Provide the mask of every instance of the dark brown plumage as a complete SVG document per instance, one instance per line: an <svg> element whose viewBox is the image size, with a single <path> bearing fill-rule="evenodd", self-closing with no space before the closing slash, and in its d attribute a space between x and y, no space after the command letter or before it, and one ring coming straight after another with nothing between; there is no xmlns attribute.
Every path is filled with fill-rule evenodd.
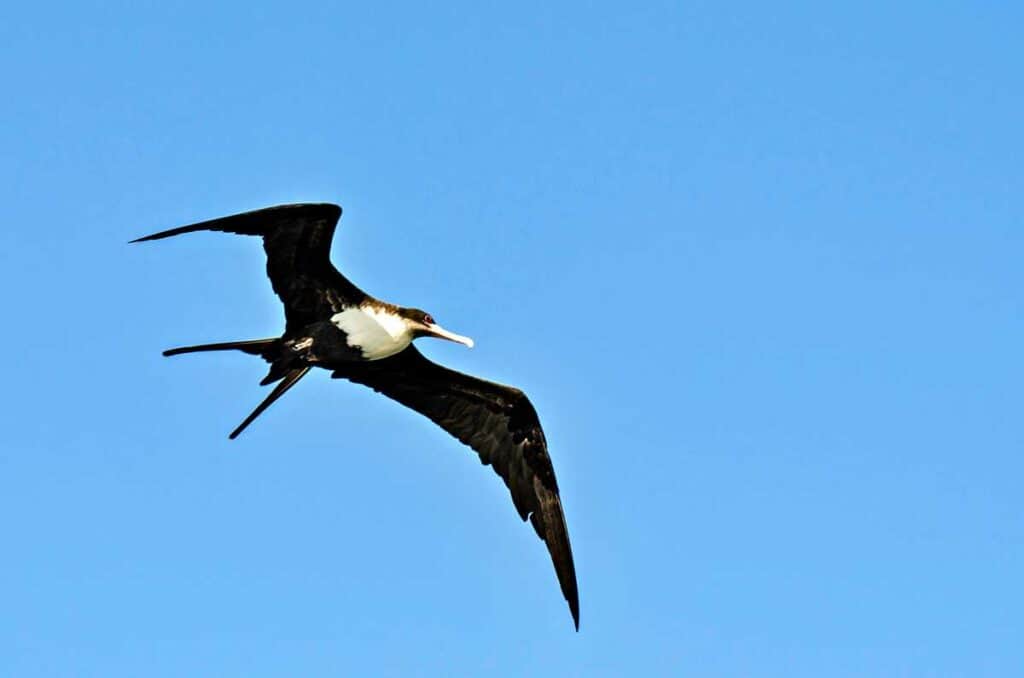
<svg viewBox="0 0 1024 678"><path fill-rule="evenodd" d="M516 509L523 520L530 520L537 534L547 545L563 592L578 629L579 609L576 577L568 534L553 467L547 449L547 444L535 409L524 393L518 389L480 379L440 366L424 357L415 347L411 346L397 355L383 360L351 364L334 371L332 376L365 385L427 417L450 434L477 452L483 464L491 466L509 488Z"/></svg>
<svg viewBox="0 0 1024 678"><path fill-rule="evenodd" d="M285 309L286 331L280 338L190 346L165 351L165 356L202 351L237 350L262 357L272 365L262 384L279 383L272 392L231 434L232 439L315 366L331 370L333 376L367 386L425 416L472 449L504 480L520 518L530 521L539 537L545 542L577 630L579 623L579 604L574 562L554 471L536 411L521 390L447 369L428 360L410 343L415 337L434 336L472 345L472 341L443 329L424 311L392 305L369 296L344 277L329 261L330 244L342 209L338 205L323 203L278 206L184 226L144 237L132 242L155 240L206 229L262 237L267 257L267 274Z"/></svg>

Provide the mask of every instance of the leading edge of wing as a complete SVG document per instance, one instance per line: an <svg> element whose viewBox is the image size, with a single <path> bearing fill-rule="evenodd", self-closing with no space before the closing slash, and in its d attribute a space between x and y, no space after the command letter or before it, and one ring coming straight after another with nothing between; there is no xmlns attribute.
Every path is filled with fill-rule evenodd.
<svg viewBox="0 0 1024 678"><path fill-rule="evenodd" d="M331 203L296 203L269 207L186 225L145 236L129 241L135 243L156 240L199 231L216 231L232 233L241 235L264 236L284 218L299 218L331 220L336 224L342 213L342 209L339 205Z"/></svg>

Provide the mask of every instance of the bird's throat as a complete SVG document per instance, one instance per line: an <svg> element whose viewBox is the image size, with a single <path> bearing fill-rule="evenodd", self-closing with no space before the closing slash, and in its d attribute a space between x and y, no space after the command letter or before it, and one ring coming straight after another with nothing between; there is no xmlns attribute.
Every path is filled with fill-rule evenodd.
<svg viewBox="0 0 1024 678"><path fill-rule="evenodd" d="M366 305L349 307L331 317L331 322L346 334L346 340L349 346L360 350L366 360L379 360L396 354L405 349L412 342L413 334L403 318L387 309Z"/></svg>

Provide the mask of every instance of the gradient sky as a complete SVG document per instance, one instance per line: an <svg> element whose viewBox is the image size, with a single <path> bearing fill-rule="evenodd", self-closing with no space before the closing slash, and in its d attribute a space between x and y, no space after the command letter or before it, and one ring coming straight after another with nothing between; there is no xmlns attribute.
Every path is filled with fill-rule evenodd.
<svg viewBox="0 0 1024 678"><path fill-rule="evenodd" d="M0 279L4 292L4 389L0 438L0 676L555 675L596 676L1018 676L1024 674L1024 401L1022 8L975 3L633 3L138 3L37 3L7 6L0 30L3 95L0 105ZM131 237L278 202L338 201L345 209L332 257L355 282L381 298L426 309L478 347L420 342L434 360L527 390L542 416L561 487L579 572L582 620L576 635L543 546L517 517L500 479L429 421L367 390L317 374L291 392L234 443L226 435L263 396L263 363L240 353L161 358L161 349L189 343L275 336L283 325L257 240L212 233L128 247Z"/></svg>

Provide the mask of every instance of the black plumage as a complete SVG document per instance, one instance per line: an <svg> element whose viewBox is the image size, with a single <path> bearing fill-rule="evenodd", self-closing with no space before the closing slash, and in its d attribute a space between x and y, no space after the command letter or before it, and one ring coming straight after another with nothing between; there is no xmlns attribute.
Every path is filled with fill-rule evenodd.
<svg viewBox="0 0 1024 678"><path fill-rule="evenodd" d="M132 241L139 242L208 230L262 237L267 257L267 273L274 290L284 304L287 328L280 338L199 345L165 351L165 356L200 351L238 350L265 358L272 366L263 384L279 382L272 392L229 437L235 437L279 397L292 387L314 366L330 369L333 377L365 385L422 414L469 447L504 480L520 518L529 519L539 537L545 541L577 629L579 621L578 593L573 559L555 475L537 413L521 390L480 379L432 363L409 342L420 335L465 340L440 328L427 313L376 300L351 283L330 263L329 250L342 208L327 203L286 205L268 208L171 229ZM368 347L354 342L356 335L338 316L354 309L389 317L408 326L410 335L383 349L396 351L383 357L367 358Z"/></svg>

